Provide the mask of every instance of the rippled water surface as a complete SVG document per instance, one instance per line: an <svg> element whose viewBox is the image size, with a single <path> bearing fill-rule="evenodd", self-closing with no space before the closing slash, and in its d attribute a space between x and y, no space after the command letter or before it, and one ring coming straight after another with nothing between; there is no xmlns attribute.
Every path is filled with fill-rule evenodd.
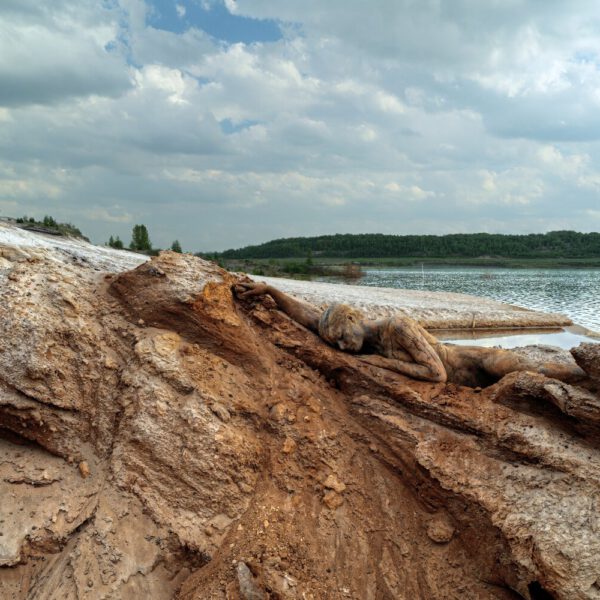
<svg viewBox="0 0 600 600"><path fill-rule="evenodd" d="M572 322L600 333L600 269L571 270L567 269L545 269L527 270L456 267L450 268L427 268L423 269L411 268L367 269L363 278L355 282L361 285L391 287L408 289L455 292L487 297L523 307L548 312L556 312L564 314L571 318Z"/></svg>

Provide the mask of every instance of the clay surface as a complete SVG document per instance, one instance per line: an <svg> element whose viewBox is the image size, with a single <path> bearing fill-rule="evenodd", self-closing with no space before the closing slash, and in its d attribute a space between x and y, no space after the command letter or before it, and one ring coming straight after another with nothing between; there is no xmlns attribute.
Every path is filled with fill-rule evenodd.
<svg viewBox="0 0 600 600"><path fill-rule="evenodd" d="M271 598L296 599L479 598L483 599L552 598L571 600L600 598L600 464L597 378L576 387L524 372L484 389L418 382L362 362L327 345L264 300L240 304L230 292L235 277L200 258L168 252L133 269L110 275L48 248L19 252L4 248L0 278L0 599L177 599L186 600ZM590 350L573 354L583 369L595 364Z"/></svg>

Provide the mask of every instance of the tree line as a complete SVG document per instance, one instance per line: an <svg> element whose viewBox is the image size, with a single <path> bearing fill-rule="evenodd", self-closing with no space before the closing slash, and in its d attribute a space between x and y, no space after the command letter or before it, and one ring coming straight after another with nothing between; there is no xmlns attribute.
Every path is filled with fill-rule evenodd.
<svg viewBox="0 0 600 600"><path fill-rule="evenodd" d="M37 230L63 236L70 236L80 238L89 241L76 226L71 223L66 222L66 223L59 222L51 216L45 215L42 220L38 220L32 217L25 215L25 216L15 219L16 223L25 229Z"/></svg>
<svg viewBox="0 0 600 600"><path fill-rule="evenodd" d="M14 219L16 223L23 228L41 231L58 235L75 237L90 241L76 226L70 223L63 223L59 222L50 215L45 215L42 220L38 220L33 217L25 216ZM153 248L147 227L143 224L135 224L132 229L131 240L127 248L133 251L154 255L158 254L160 248ZM118 249L125 249L125 245L119 236L115 236L111 235L105 245ZM183 252L181 244L178 240L174 240L169 249L179 253Z"/></svg>
<svg viewBox="0 0 600 600"><path fill-rule="evenodd" d="M128 248L133 251L154 255L158 253L161 249L153 248L147 227L143 224L135 224L132 230L132 236ZM123 242L118 235L115 237L111 235L106 245L113 248L120 249L124 249L125 247ZM170 248L171 250L179 253L183 252L180 242L178 240L174 240Z"/></svg>
<svg viewBox="0 0 600 600"><path fill-rule="evenodd" d="M581 233L573 231L555 231L543 234L529 234L523 235L479 233L471 234L425 235L345 234L277 239L263 244L244 247L213 254L214 258L233 259L287 258L297 258L309 256L331 258L386 258L411 257L436 258L451 257L476 258L480 257L525 258L600 258L600 233Z"/></svg>

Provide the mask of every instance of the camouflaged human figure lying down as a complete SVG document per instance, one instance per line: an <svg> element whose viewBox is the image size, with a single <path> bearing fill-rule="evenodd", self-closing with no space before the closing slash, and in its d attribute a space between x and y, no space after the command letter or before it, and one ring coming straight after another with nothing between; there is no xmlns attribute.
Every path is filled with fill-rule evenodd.
<svg viewBox="0 0 600 600"><path fill-rule="evenodd" d="M360 359L372 365L391 370L413 378L433 382L450 382L474 386L488 385L513 371L534 371L563 381L572 382L586 378L585 372L579 366L554 362L537 362L507 350L470 346L443 344L411 318L402 315L375 320L368 319L358 310L343 304L334 304L322 311L317 308L295 299L267 284L248 281L242 281L233 287L236 294L241 299L269 294L279 308L297 322L318 334L326 342L344 351L359 354Z"/></svg>

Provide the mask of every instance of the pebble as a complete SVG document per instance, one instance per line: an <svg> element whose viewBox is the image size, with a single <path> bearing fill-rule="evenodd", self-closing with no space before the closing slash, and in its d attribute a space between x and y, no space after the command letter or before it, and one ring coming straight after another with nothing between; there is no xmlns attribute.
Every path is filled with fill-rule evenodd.
<svg viewBox="0 0 600 600"><path fill-rule="evenodd" d="M296 450L297 446L296 442L291 438L287 437L283 443L282 452L286 454L290 454Z"/></svg>
<svg viewBox="0 0 600 600"><path fill-rule="evenodd" d="M333 510L337 508L343 504L343 499L338 493L332 490L328 492L323 496L323 501L329 508Z"/></svg>
<svg viewBox="0 0 600 600"><path fill-rule="evenodd" d="M339 493L343 492L346 488L345 484L337 479L337 478L334 474L330 474L326 479L323 485L327 488L334 490Z"/></svg>
<svg viewBox="0 0 600 600"><path fill-rule="evenodd" d="M455 532L455 528L450 522L448 517L442 513L434 516L429 522L427 529L427 536L433 541L437 543L448 543L452 538Z"/></svg>

